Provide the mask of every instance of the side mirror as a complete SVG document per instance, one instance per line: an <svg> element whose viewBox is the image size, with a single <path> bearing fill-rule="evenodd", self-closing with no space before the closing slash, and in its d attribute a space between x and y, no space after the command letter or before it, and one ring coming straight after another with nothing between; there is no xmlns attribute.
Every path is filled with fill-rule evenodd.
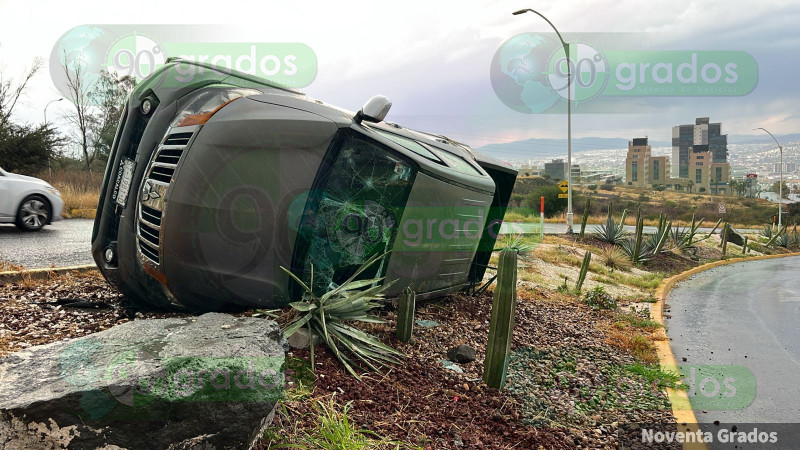
<svg viewBox="0 0 800 450"><path fill-rule="evenodd" d="M371 122L380 122L384 120L392 105L391 101L387 97L380 95L376 95L367 101L362 108L355 115L354 120L356 123L360 123L364 120Z"/></svg>

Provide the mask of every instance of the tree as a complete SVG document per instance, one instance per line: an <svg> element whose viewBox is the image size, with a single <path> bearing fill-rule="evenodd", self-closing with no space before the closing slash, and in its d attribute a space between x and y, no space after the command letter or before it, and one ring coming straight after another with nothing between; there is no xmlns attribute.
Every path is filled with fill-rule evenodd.
<svg viewBox="0 0 800 450"><path fill-rule="evenodd" d="M789 194L790 194L790 190L786 182L787 181L783 181L782 188L782 198L787 199ZM777 181L772 184L771 191L777 193L779 193L780 186L779 188L780 181Z"/></svg>
<svg viewBox="0 0 800 450"><path fill-rule="evenodd" d="M64 117L73 128L71 139L79 148L81 156L87 170L91 170L93 162L105 160L110 152L118 122L124 109L127 98L135 84L134 79L128 76L119 77L107 71L103 71L95 82L90 82L86 75L84 66L77 60L70 64L65 64L67 96L75 109Z"/></svg>
<svg viewBox="0 0 800 450"><path fill-rule="evenodd" d="M690 194L693 191L694 181L693 182L690 178L687 183L687 187Z"/></svg>
<svg viewBox="0 0 800 450"><path fill-rule="evenodd" d="M11 121L15 106L24 94L29 82L41 68L43 64L41 58L35 58L29 70L25 70L19 81L15 82L12 78L5 77L0 70L0 167L13 172L19 172L25 174L36 174L46 167L56 148L62 143L62 139L56 131L45 124L37 127L29 125L18 125Z"/></svg>
<svg viewBox="0 0 800 450"><path fill-rule="evenodd" d="M67 122L74 127L71 137L71 141L79 146L86 169L90 170L97 153L93 145L98 139L95 133L98 128L98 120L93 114L90 94L92 90L86 78L85 70L80 61L75 60L73 64L64 64L66 79L67 96L74 106L74 111L64 116ZM65 54L65 61L68 61Z"/></svg>
<svg viewBox="0 0 800 450"><path fill-rule="evenodd" d="M15 83L13 79L4 77L4 74L0 70L0 126L8 124L14 108L26 89L28 83L31 79L41 68L43 64L41 58L35 58L30 69L24 71L22 76L19 82Z"/></svg>
<svg viewBox="0 0 800 450"><path fill-rule="evenodd" d="M521 194L516 194L516 193L511 195L511 202L513 205L518 207L522 205L522 201L523 202L525 197Z"/></svg>
<svg viewBox="0 0 800 450"><path fill-rule="evenodd" d="M525 198L525 206L535 209L539 208L540 197L545 196L545 202L544 211L545 217L549 218L561 213L567 207L567 198L562 199L557 196L562 192L556 185L549 185L547 186L540 186L536 188L529 194Z"/></svg>
<svg viewBox="0 0 800 450"><path fill-rule="evenodd" d="M94 123L96 127L92 142L97 158L102 161L106 161L110 153L118 124L124 110L128 96L135 86L135 78L128 76L118 77L107 71L103 71L97 83L90 94L90 98L96 106Z"/></svg>
<svg viewBox="0 0 800 450"><path fill-rule="evenodd" d="M0 166L9 171L31 175L35 175L48 165L48 161L54 156L56 148L63 144L63 139L54 128L44 125L36 127L26 125L20 126L15 124L8 123L0 126Z"/></svg>

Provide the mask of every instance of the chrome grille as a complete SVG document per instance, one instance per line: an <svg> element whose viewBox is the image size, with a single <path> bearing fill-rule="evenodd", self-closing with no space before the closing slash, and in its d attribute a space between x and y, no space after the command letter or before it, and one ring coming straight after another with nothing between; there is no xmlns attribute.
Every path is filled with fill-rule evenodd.
<svg viewBox="0 0 800 450"><path fill-rule="evenodd" d="M137 233L139 250L142 256L157 266L160 262L160 244L162 221L165 205L165 198L168 188L171 183L179 162L196 129L192 128L189 132L168 133L155 151L143 181L138 201L138 216Z"/></svg>

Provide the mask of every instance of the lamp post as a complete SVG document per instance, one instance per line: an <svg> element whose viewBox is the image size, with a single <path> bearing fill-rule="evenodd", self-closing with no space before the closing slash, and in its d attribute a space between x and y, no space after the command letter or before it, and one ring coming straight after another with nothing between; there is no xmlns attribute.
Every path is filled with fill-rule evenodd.
<svg viewBox="0 0 800 450"><path fill-rule="evenodd" d="M778 231L780 231L782 223L782 195L783 173L783 150L781 145L775 137L769 131L764 128L759 127L752 130L762 130L771 136L778 146L779 150L780 159L779 176L779 190L778 213Z"/></svg>
<svg viewBox="0 0 800 450"><path fill-rule="evenodd" d="M62 98L55 99L47 103L44 109L44 124L47 125L47 121L46 114L47 108L51 103L61 101L63 100L63 96Z"/></svg>
<svg viewBox="0 0 800 450"><path fill-rule="evenodd" d="M567 67L567 97L568 103L567 107L568 111L568 135L567 176L568 190L567 195L568 199L567 212L567 234L572 234L573 230L572 192L571 173L572 164L571 163L571 72L571 66L569 49L569 45L563 39L559 32L550 20L540 13L531 9L523 9L511 13L514 15L519 15L527 12L531 12L539 16L543 19L553 28L562 44L565 52Z"/></svg>

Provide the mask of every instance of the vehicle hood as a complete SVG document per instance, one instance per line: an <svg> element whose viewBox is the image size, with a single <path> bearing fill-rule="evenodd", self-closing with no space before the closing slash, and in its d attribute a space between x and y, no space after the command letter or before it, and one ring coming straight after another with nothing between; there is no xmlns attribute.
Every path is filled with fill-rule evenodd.
<svg viewBox="0 0 800 450"><path fill-rule="evenodd" d="M41 179L29 176L22 175L9 173L6 176L10 178L33 183L49 187L50 185L49 183Z"/></svg>

